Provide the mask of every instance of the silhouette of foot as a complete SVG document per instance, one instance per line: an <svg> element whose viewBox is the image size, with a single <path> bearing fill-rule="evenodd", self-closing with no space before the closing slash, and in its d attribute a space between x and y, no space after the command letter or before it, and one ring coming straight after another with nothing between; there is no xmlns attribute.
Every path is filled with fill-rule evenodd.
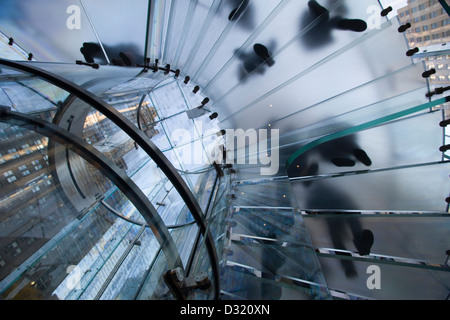
<svg viewBox="0 0 450 320"><path fill-rule="evenodd" d="M333 158L331 160L333 164L339 167L351 167L355 165L356 164L354 160L346 158Z"/></svg>
<svg viewBox="0 0 450 320"><path fill-rule="evenodd" d="M370 166L372 163L371 159L370 159L365 151L361 149L354 149L353 152L354 156L361 162L365 165L368 166Z"/></svg>
<svg viewBox="0 0 450 320"><path fill-rule="evenodd" d="M126 66L132 66L132 61L129 56L125 53L124 52L120 52L119 55L122 60Z"/></svg>
<svg viewBox="0 0 450 320"><path fill-rule="evenodd" d="M312 0L308 2L308 5L309 9L314 16L317 17L321 17L321 20L326 21L329 19L329 11L318 3L317 1L313 0Z"/></svg>
<svg viewBox="0 0 450 320"><path fill-rule="evenodd" d="M85 61L88 63L94 63L94 61L93 57L89 54L88 50L84 47L82 47L81 46L80 51L84 57Z"/></svg>
<svg viewBox="0 0 450 320"><path fill-rule="evenodd" d="M248 1L245 1L239 6L233 9L229 15L228 20L230 21L234 21L238 19L245 10L248 5Z"/></svg>
<svg viewBox="0 0 450 320"><path fill-rule="evenodd" d="M364 229L366 230L362 230L360 235L354 239L354 244L357 250L359 255L369 255L371 249L374 242L374 236L371 230Z"/></svg>
<svg viewBox="0 0 450 320"><path fill-rule="evenodd" d="M358 19L342 19L337 21L336 27L339 29L343 30L347 30L357 32L362 32L366 30L367 28L367 24L365 21Z"/></svg>
<svg viewBox="0 0 450 320"><path fill-rule="evenodd" d="M253 46L255 54L264 60L269 66L271 66L275 63L274 62L269 51L268 50L264 45L258 43Z"/></svg>

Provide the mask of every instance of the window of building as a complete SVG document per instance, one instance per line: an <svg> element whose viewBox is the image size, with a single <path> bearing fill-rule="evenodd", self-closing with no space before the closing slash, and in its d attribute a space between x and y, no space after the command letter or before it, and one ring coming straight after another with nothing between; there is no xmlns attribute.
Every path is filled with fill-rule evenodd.
<svg viewBox="0 0 450 320"><path fill-rule="evenodd" d="M430 18L433 18L438 16L438 11L434 11L430 13Z"/></svg>
<svg viewBox="0 0 450 320"><path fill-rule="evenodd" d="M10 177L6 180L10 183L11 183L17 180L16 176L11 176L13 177Z"/></svg>
<svg viewBox="0 0 450 320"><path fill-rule="evenodd" d="M5 172L2 174L6 177L7 177L13 174L14 173L10 170Z"/></svg>
<svg viewBox="0 0 450 320"><path fill-rule="evenodd" d="M435 29L439 27L438 23L432 23L431 25L431 29Z"/></svg>
<svg viewBox="0 0 450 320"><path fill-rule="evenodd" d="M421 21L427 20L428 18L428 16L426 15L422 15L421 17Z"/></svg>
<svg viewBox="0 0 450 320"><path fill-rule="evenodd" d="M430 26L426 25L424 26L423 27L423 31L426 31L430 28L428 27Z"/></svg>
<svg viewBox="0 0 450 320"><path fill-rule="evenodd" d="M425 4L420 4L418 8L420 9L418 10L424 10L426 8Z"/></svg>

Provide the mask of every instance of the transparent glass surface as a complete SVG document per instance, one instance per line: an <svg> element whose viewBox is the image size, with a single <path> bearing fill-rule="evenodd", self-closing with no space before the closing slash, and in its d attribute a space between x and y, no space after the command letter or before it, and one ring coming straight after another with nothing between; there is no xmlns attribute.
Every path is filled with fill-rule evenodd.
<svg viewBox="0 0 450 320"><path fill-rule="evenodd" d="M49 110L56 110L61 106L63 102L70 94L66 91L52 85L47 82L40 79L35 76L22 73L6 67L2 67L0 72L2 87L0 93L0 104L4 106L9 106L14 111L25 113L32 113L41 112Z"/></svg>
<svg viewBox="0 0 450 320"><path fill-rule="evenodd" d="M437 161L442 160L442 153L438 150L442 143L442 128L437 125L442 119L442 114L438 112L427 112L418 115L391 122L326 142L307 152L293 162L289 171L290 177L306 175L308 166L317 165L316 175L325 175L334 173L385 168L391 168ZM401 150L408 150L402 153Z"/></svg>
<svg viewBox="0 0 450 320"><path fill-rule="evenodd" d="M222 299L226 300L303 300L322 299L321 294L326 297L326 293L322 293L320 287L316 287L297 282L292 279L287 279L279 280L276 276L275 278L267 277L259 277L255 275L255 271L241 266L229 266L227 271L227 277L222 287L223 291Z"/></svg>
<svg viewBox="0 0 450 320"><path fill-rule="evenodd" d="M374 237L374 242L371 250L371 254L412 259L440 265L445 259L445 252L450 244L447 234L449 223L448 219L444 216L417 214L366 214L322 213L317 215L303 215L307 228L315 231L310 233L314 246L321 248L333 248L355 252L358 251L354 241L362 230L371 230Z"/></svg>
<svg viewBox="0 0 450 320"><path fill-rule="evenodd" d="M84 42L91 42L98 43L95 33L90 24L87 16L83 10L80 2L68 0L58 1L41 1L39 0L30 5L26 2L20 1L5 1L1 4L3 9L0 18L2 21L2 32L8 36L14 38L21 47L28 52L31 52L38 61L47 61L68 62L73 63L77 60L85 60L80 50Z"/></svg>
<svg viewBox="0 0 450 320"><path fill-rule="evenodd" d="M446 271L438 271L377 263L374 261L356 261L340 259L332 257L320 257L320 262L323 268L330 289L338 288L343 291L371 299L402 300L444 300L448 294L448 287L450 279L450 274ZM367 270L370 265L375 265L380 268L381 276L381 290L370 290L366 284L368 277ZM348 272L346 276L345 269Z"/></svg>
<svg viewBox="0 0 450 320"><path fill-rule="evenodd" d="M29 58L29 54L21 48L21 47L16 44L18 43L13 43L11 47L10 42L10 41L8 37L2 32L0 30L0 57L12 60L26 60Z"/></svg>
<svg viewBox="0 0 450 320"><path fill-rule="evenodd" d="M169 289L166 285L162 276L169 268L166 260L164 255L160 252L152 263L153 265L151 272L147 272L146 277L144 281L141 285L135 297L136 300L175 300Z"/></svg>
<svg viewBox="0 0 450 320"><path fill-rule="evenodd" d="M301 208L305 210L345 211L352 210L356 211L365 210L373 211L412 212L446 212L447 204L445 200L448 196L449 191L448 184L448 178L449 162L426 164L392 170L383 170L357 175L350 175L315 181L310 184L298 182L293 183L293 189L296 194L302 194L304 198L298 199Z"/></svg>
<svg viewBox="0 0 450 320"><path fill-rule="evenodd" d="M223 281L224 299L244 298L249 299L326 299L330 298L320 267L307 230L292 194L291 185L286 175L275 178L264 178L256 168L246 168L240 165L233 178L232 189L229 196L232 207L227 229L228 246L224 252L224 274Z"/></svg>
<svg viewBox="0 0 450 320"><path fill-rule="evenodd" d="M71 184L83 185L85 173L90 173L90 187L82 191L101 192L110 188L111 182L74 153L70 154L71 170L76 173L72 177L64 175L55 165L55 154L65 154L63 146L52 144L50 153L48 139L25 129L2 124L3 137L2 142L4 148L8 148L7 144L24 140L21 150L12 151L2 164L6 173L3 189L2 222L4 245L2 251L2 270L1 291L4 299L66 299L79 298L83 295L95 295L97 287L88 285L94 278L98 281L104 281L109 265L113 264L133 224L117 217L91 198L91 205L84 210L77 210L67 186ZM142 218L125 196L109 196L107 201L135 219Z"/></svg>
<svg viewBox="0 0 450 320"><path fill-rule="evenodd" d="M114 65L125 66L133 66L144 63L145 39L146 39L148 6L150 2L143 0L134 1L132 6L127 5L126 1L118 0L98 1L82 0L82 8L89 17L109 60L106 60L102 52L98 52L100 48L97 47L93 56L95 61L103 64L110 63ZM127 23L117 23L117 21L121 21L126 17ZM107 10L107 15L104 14Z"/></svg>
<svg viewBox="0 0 450 320"><path fill-rule="evenodd" d="M238 61L230 65L228 73L223 70L220 74L221 80L211 85L207 90L214 88L211 93L214 102L222 107L224 115L222 121L226 120L236 112L246 108L263 98L276 92L290 84L292 87L298 78L299 82L295 84L296 90L285 89L282 95L275 97L267 104L259 104L254 111L272 103L282 114L289 110L295 110L301 107L308 106L326 98L333 90L337 93L357 85L358 81L366 81L381 74L390 68L375 68L362 73L367 67L366 59L375 60L369 58L374 49L378 50L382 46L389 43L389 37L393 37L398 43L399 37L393 30L393 26L389 28L390 22L376 26L368 26L365 32L352 32L332 29L327 32L320 27L321 18L314 19L308 27L300 27L306 18L298 18L304 12L308 10L307 3L291 2L277 16L272 25L266 27L270 32L261 33L261 37L271 37L271 41L277 44L271 48L268 39L255 39L248 48L247 56L258 59L252 47L256 43L261 43L267 46L272 56L273 62L258 63L258 68L245 73L245 58L243 67L238 65L243 63ZM344 15L356 19L367 19L367 7L377 6L377 1L359 1L351 5L340 2L334 3L330 9L329 18ZM398 45L391 47L387 45L387 49L397 51L392 53L395 60L398 55L407 64L409 59L404 58L404 53L398 54L401 49ZM298 88L302 88L302 92L316 92L312 95L298 96ZM324 41L315 48L304 41L314 41L315 38L317 42ZM236 99L240 97L239 108L235 108L230 102ZM282 20L277 20L283 12L291 17ZM376 39L381 37L385 34L382 44ZM378 63L390 63L381 59ZM239 78L240 72L246 78ZM333 82L332 86L327 85L328 81ZM377 43L376 49L371 43ZM301 63L292 63L292 61L301 61ZM329 90L320 90L324 86ZM290 99L294 93L296 99ZM311 80L320 78L319 82ZM279 43L278 38L285 40ZM293 101L297 101L295 105L291 105ZM243 120L233 118L232 121ZM294 16L292 12L299 12ZM349 73L353 77L346 77ZM245 90L248 94L242 95ZM238 122L237 126L244 125ZM283 38L286 33L287 39ZM289 8L293 6L299 8Z"/></svg>
<svg viewBox="0 0 450 320"><path fill-rule="evenodd" d="M199 84L207 83L220 71L223 66L252 35L257 30L261 32L263 23L277 6L281 4L281 0L271 0L265 2L264 6L260 6L254 1L246 1L241 6L241 1L229 1L218 14L217 19L219 21L218 28L227 23L218 37L213 38L210 44L214 43L214 47L203 47L206 49L199 51L199 60L203 62L196 70L195 74L191 77ZM231 13L236 9L233 14Z"/></svg>

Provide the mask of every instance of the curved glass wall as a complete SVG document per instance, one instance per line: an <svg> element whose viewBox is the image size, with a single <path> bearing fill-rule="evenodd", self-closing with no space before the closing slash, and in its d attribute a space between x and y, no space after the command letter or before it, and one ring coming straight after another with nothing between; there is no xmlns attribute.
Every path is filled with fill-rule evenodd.
<svg viewBox="0 0 450 320"><path fill-rule="evenodd" d="M446 299L449 283L448 253L449 171L448 98L449 81L446 44L450 37L448 14L438 1L407 1L404 7L390 7L391 1L364 0L316 1L264 0L137 1L131 6L124 0L104 1L79 0L75 1L5 1L0 14L0 173L2 189L0 199L0 294L2 299L130 300L135 299ZM382 290L372 290L366 285L368 266L378 266L383 274ZM420 293L411 286L424 288Z"/></svg>

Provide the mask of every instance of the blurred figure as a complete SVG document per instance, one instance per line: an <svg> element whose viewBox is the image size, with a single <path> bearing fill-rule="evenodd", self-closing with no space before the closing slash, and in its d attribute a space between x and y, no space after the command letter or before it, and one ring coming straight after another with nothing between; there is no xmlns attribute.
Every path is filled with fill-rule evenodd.
<svg viewBox="0 0 450 320"><path fill-rule="evenodd" d="M253 10L251 7L249 0L228 0L228 2L233 9L231 11L228 17L228 21L236 21L238 25L246 29L253 30L255 26L253 15Z"/></svg>
<svg viewBox="0 0 450 320"><path fill-rule="evenodd" d="M250 73L256 72L260 74L264 74L266 66L270 67L274 65L275 61L273 60L272 55L268 48L264 45L258 43L253 46L253 52L249 53L244 53L238 56L243 62L241 70L240 80L244 80Z"/></svg>
<svg viewBox="0 0 450 320"><path fill-rule="evenodd" d="M313 23L316 24L303 35L302 39L309 48L317 48L330 43L333 41L332 32L334 30L343 30L357 32L364 32L367 28L367 24L364 20L358 19L348 19L341 16L330 17L330 13L329 10L322 6L315 0L308 1L308 9L301 20L301 30L303 30ZM343 13L347 10L341 10L337 13Z"/></svg>
<svg viewBox="0 0 450 320"><path fill-rule="evenodd" d="M121 66L135 66L139 62L143 61L144 57L133 52L138 52L137 48L134 48L134 45L120 45L118 46L104 46L105 51L108 57L112 57L110 61L112 65ZM107 64L106 58L99 44L91 42L84 42L80 50L86 62L91 63Z"/></svg>

